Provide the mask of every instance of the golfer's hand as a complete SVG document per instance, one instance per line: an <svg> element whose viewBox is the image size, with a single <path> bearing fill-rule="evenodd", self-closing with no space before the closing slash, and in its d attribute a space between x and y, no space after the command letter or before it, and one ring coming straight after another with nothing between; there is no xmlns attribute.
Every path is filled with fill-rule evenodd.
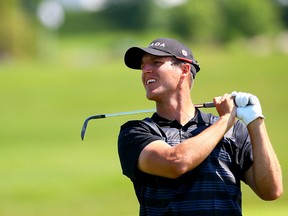
<svg viewBox="0 0 288 216"><path fill-rule="evenodd" d="M243 121L245 125L247 125L253 121L258 118L264 118L263 114L262 113L262 109L259 100L256 96L249 93L237 92L232 92L231 96L235 97L234 98L235 103L237 106L237 112L236 116Z"/></svg>
<svg viewBox="0 0 288 216"><path fill-rule="evenodd" d="M229 127L233 125L235 123L236 115L236 107L233 100L233 96L232 98L229 94L225 94L221 97L215 97L213 100L214 103L217 111L220 117L225 118L227 118Z"/></svg>
<svg viewBox="0 0 288 216"><path fill-rule="evenodd" d="M251 93L239 92L234 91L230 94L234 99L234 101L237 107L246 107L248 105L252 105L257 103L258 99L255 95L249 94Z"/></svg>

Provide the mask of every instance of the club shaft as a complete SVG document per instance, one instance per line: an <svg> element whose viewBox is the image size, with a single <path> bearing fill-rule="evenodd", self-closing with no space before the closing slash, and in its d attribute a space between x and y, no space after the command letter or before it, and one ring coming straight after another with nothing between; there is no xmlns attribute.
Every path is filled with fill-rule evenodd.
<svg viewBox="0 0 288 216"><path fill-rule="evenodd" d="M83 141L84 139L84 138L86 130L88 123L91 119L100 119L110 117L122 116L127 115L139 114L144 113L148 113L155 112L156 110L155 108L153 109L139 110L123 112L114 113L106 114L100 114L88 117L84 122L81 132L81 137ZM212 102L205 102L207 103L199 104L194 104L195 108L210 108L215 107L214 103Z"/></svg>
<svg viewBox="0 0 288 216"><path fill-rule="evenodd" d="M127 115L131 115L135 114L148 113L154 112L157 110L155 109L148 109L144 110L139 110L131 111L123 112L115 113L107 114L103 115L106 116L103 118L110 117L120 116Z"/></svg>

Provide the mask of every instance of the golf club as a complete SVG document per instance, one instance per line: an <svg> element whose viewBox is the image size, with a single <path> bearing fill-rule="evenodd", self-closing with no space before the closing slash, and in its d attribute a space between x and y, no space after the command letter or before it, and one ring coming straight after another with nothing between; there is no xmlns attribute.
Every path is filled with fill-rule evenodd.
<svg viewBox="0 0 288 216"><path fill-rule="evenodd" d="M109 117L113 117L127 115L138 114L142 113L146 113L155 112L156 111L155 107L154 109L138 110L132 111L122 112L107 114L100 114L91 116L87 118L84 122L83 127L82 125L81 135L81 139L84 140L84 138L86 130L88 123L91 119L100 119ZM195 108L210 108L215 107L215 106L213 102L205 102L207 103L199 104L194 104Z"/></svg>

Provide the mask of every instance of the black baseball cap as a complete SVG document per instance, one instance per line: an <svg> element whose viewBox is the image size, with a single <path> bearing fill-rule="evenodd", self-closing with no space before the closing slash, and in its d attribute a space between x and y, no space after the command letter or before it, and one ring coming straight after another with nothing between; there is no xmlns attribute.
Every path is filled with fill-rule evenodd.
<svg viewBox="0 0 288 216"><path fill-rule="evenodd" d="M173 56L178 59L191 64L192 65L191 70L191 74L192 72L194 79L196 75L196 73L200 70L200 66L199 63L195 60L191 50L187 47L178 41L174 39L168 38L158 38L151 42L149 46L144 48L145 47L132 47L127 50L124 57L124 61L127 67L128 67L132 69L141 69L141 64L142 58L146 53L151 54L157 56Z"/></svg>

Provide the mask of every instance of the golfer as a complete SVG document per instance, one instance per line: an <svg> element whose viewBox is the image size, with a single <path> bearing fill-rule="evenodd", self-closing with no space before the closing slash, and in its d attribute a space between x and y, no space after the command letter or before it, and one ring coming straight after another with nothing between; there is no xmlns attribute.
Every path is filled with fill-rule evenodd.
<svg viewBox="0 0 288 216"><path fill-rule="evenodd" d="M262 200L274 200L280 197L282 193L282 175L279 163L269 139L266 129L260 103L257 97L249 93L235 92L214 98L214 103L219 116L205 113L194 107L190 94L196 75L200 68L190 49L178 41L168 38L157 38L147 48L133 47L127 50L124 59L126 66L133 69L142 70L142 83L146 91L146 98L156 102L156 112L149 119L130 121L121 126L118 142L118 151L123 172L133 183L136 195L140 205L140 216L150 216L179 215L183 216L200 215L226 215L235 216L242 215L241 202L241 181L247 184Z"/></svg>

